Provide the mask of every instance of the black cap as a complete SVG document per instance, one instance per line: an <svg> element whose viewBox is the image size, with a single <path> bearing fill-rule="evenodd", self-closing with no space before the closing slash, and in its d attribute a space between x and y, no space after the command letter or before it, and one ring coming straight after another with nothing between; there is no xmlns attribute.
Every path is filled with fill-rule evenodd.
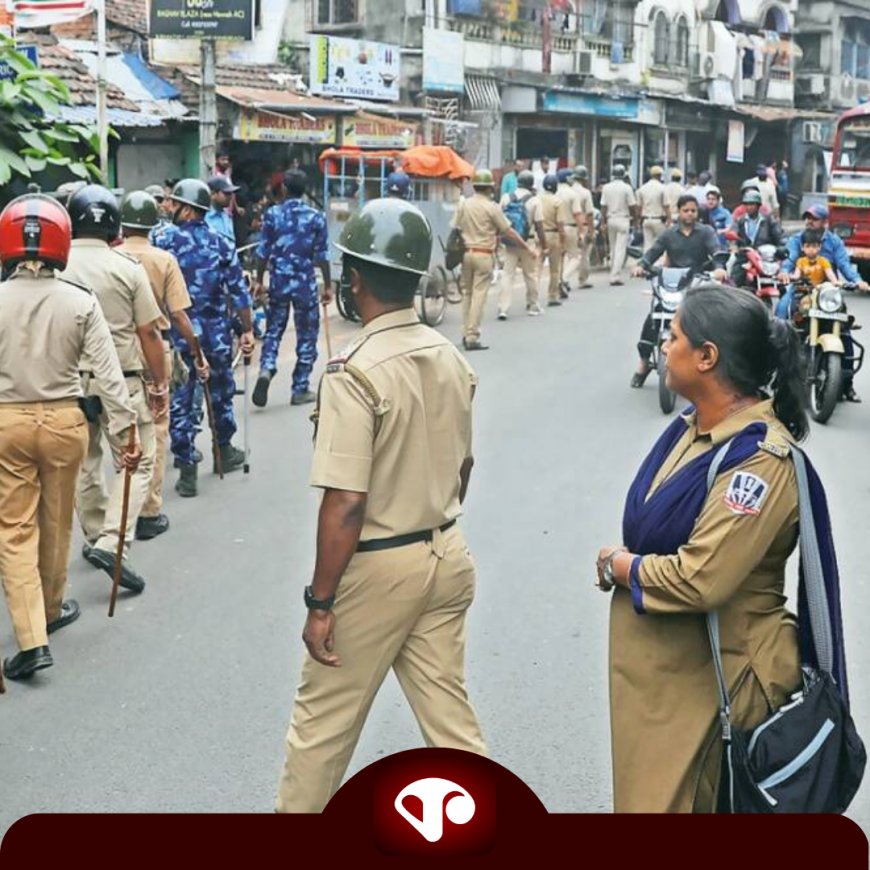
<svg viewBox="0 0 870 870"><path fill-rule="evenodd" d="M237 186L233 185L225 176L217 175L210 178L207 183L209 188L213 192L233 193L241 189Z"/></svg>

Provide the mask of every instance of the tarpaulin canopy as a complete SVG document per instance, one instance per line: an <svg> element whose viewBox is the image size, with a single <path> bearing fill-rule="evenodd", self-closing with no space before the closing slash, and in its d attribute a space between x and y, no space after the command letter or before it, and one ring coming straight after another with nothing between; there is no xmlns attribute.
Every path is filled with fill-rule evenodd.
<svg viewBox="0 0 870 870"><path fill-rule="evenodd" d="M447 178L454 180L474 177L474 167L463 159L450 148L446 146L416 146L406 150L366 151L353 148L328 149L321 154L320 159L321 167L327 160L354 159L370 160L393 159L401 166L402 170L413 176L432 178Z"/></svg>

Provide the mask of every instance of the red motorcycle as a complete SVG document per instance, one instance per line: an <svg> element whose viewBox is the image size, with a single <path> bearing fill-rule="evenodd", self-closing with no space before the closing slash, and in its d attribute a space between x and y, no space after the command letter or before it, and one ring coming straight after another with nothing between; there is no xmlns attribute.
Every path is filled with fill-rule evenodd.
<svg viewBox="0 0 870 870"><path fill-rule="evenodd" d="M782 269L781 264L785 253L774 245L766 244L757 248L745 247L738 249L737 256L742 258L741 267L744 274L737 276L736 282L739 286L752 290L773 314L779 302L783 289L778 277ZM728 232L725 237L730 241L736 241L738 237L736 233Z"/></svg>

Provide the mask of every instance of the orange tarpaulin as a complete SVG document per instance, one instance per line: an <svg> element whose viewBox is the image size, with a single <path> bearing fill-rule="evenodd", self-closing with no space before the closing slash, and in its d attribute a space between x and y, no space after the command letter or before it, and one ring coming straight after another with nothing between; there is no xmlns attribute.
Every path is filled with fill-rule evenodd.
<svg viewBox="0 0 870 870"><path fill-rule="evenodd" d="M474 167L463 159L450 148L446 146L417 146L406 150L366 151L351 148L329 149L323 152L320 157L321 167L328 160L336 160L343 157L349 159L378 160L384 158L395 159L409 175L420 177L435 178L445 177L454 180L474 177ZM333 169L335 164L330 164Z"/></svg>

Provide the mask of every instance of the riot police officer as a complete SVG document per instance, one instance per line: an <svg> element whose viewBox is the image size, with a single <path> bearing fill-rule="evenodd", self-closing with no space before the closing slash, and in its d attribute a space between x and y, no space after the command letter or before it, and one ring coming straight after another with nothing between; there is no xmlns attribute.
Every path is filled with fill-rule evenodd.
<svg viewBox="0 0 870 870"><path fill-rule="evenodd" d="M70 248L69 214L53 199L34 193L13 200L0 215L0 263L10 277L0 284L0 572L19 652L4 662L4 674L11 679L24 679L53 664L47 636L79 618L78 602L64 599L77 478L88 447L88 427L81 403L80 359L85 358L99 386L109 431L125 446L136 417L108 325L96 298L90 290L54 275L53 269L65 269ZM126 467L135 468L140 451L123 449L119 458Z"/></svg>
<svg viewBox="0 0 870 870"><path fill-rule="evenodd" d="M173 224L154 240L156 246L173 254L179 263L193 303L192 315L201 332L200 345L210 368L210 389L215 418L217 443L223 472L229 472L241 468L245 460L245 452L230 444L236 429L233 407L235 384L232 366L232 337L228 301L239 316L242 326L241 349L247 357L253 352L254 344L251 317L251 297L235 250L230 242L207 225L204 218L211 205L211 195L208 186L200 180L191 178L178 181L170 196L174 209ZM195 426L193 408L196 374L194 361L189 344L179 336L177 344L190 371L190 382L175 390L172 399L170 427L171 448L181 475L175 489L184 497L197 496L197 469L194 453Z"/></svg>
<svg viewBox="0 0 870 870"><path fill-rule="evenodd" d="M72 225L73 242L64 276L93 289L108 323L126 380L131 402L137 413L137 428L142 447L142 458L131 480L127 529L121 530L123 475L117 472L109 494L104 483L102 435L106 437L113 455L116 470L120 469L125 444L112 429L105 413L90 424L88 454L82 467L77 498L77 510L87 542L83 554L90 563L113 575L119 536L124 538L121 586L137 593L143 591L145 583L128 562L127 553L153 473L156 446L153 420L166 414L168 409L168 378L159 326L160 310L156 304L144 267L134 259L109 245L119 237L120 211L114 195L101 185L86 185L70 197L68 208ZM88 360L82 360L83 389L86 396L100 395L100 389ZM142 370L147 366L153 380L146 387Z"/></svg>

